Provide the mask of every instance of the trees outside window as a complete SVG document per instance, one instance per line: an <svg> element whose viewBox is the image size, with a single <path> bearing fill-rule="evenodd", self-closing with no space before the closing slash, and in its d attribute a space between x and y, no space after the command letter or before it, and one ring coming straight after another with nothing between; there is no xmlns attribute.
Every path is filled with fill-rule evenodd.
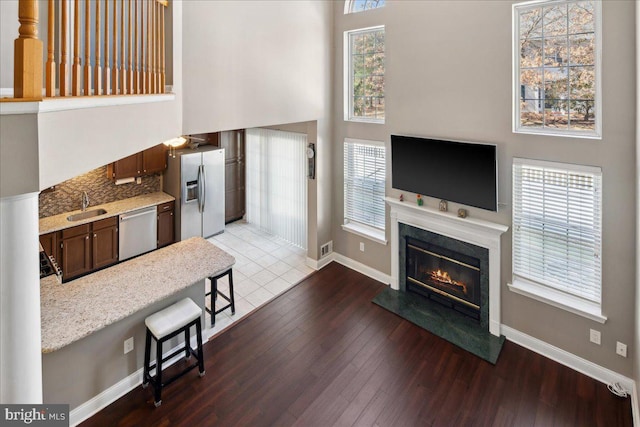
<svg viewBox="0 0 640 427"><path fill-rule="evenodd" d="M348 64L345 86L347 94L345 98L346 109L345 120L362 121L384 123L385 113L384 87L385 81L385 37L384 26L345 32L345 44L346 60Z"/></svg>
<svg viewBox="0 0 640 427"><path fill-rule="evenodd" d="M515 51L514 61L516 89L514 128L516 132L535 132L585 136L600 136L600 91L599 87L600 61L599 48L600 18L600 4L595 1L553 1L541 3L522 3L514 6Z"/></svg>

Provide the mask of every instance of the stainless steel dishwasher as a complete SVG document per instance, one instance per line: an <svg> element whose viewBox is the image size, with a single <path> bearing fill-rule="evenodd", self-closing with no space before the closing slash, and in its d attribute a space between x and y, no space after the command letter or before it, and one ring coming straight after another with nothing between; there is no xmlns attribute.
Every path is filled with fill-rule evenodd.
<svg viewBox="0 0 640 427"><path fill-rule="evenodd" d="M122 261L140 254L156 249L157 245L157 219L156 206L152 206L123 214L119 216L119 260Z"/></svg>

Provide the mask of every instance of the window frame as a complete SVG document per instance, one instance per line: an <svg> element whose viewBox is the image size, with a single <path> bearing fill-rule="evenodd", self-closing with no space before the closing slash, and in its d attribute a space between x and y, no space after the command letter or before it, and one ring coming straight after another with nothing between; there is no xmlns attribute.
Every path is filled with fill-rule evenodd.
<svg viewBox="0 0 640 427"><path fill-rule="evenodd" d="M371 118L354 116L354 105L353 101L354 95L354 80L352 77L352 64L351 36L354 35L383 30L385 37L385 68L383 78L386 77L386 36L385 25L380 25L344 31L344 72L344 120L352 122L384 124L386 117L386 99L385 100L385 117L381 118ZM383 98L386 98L387 93L383 92Z"/></svg>
<svg viewBox="0 0 640 427"><path fill-rule="evenodd" d="M533 0L512 5L512 112L512 132L520 134L530 134L579 138L592 139L602 139L602 9L602 1L592 0L594 8L594 45L595 60L594 67L595 81L594 104L595 111L594 115L595 129L591 131L581 131L568 129L564 130L545 127L539 128L525 127L521 125L520 116L520 99L521 95L520 72L520 36L519 17L522 12L557 5L583 2L588 0Z"/></svg>
<svg viewBox="0 0 640 427"><path fill-rule="evenodd" d="M513 208L512 213L512 283L508 284L509 290L604 324L607 319L602 313L602 244L603 232L602 228L603 194L602 169L598 167L518 158L513 158L512 177ZM594 177L594 186L593 195L594 221L591 225L598 231L594 245L597 251L594 255L597 259L597 270L594 275L592 284L596 283L599 288L599 293L597 301L588 298L566 289L562 289L544 278L536 279L528 277L526 273L517 271L517 259L524 259L516 255L517 239L519 231L515 228L519 225L516 217L526 203L519 204L523 196L518 193L516 169L518 166L573 173L580 175L589 175ZM531 199L529 205L541 202L537 199ZM557 255L557 245L549 256ZM535 275L544 276L544 272L538 270ZM553 240L546 240L547 244L552 244ZM550 184L545 180L544 185ZM552 205L554 200L549 201ZM549 224L545 222L543 226Z"/></svg>
<svg viewBox="0 0 640 427"><path fill-rule="evenodd" d="M345 138L343 145L343 220L342 229L355 234L385 245L387 244L386 235L387 225L386 204L385 200L387 179L388 174L387 171L387 151L385 143L381 141L366 140L349 138ZM382 149L384 153L384 189L380 200L384 214L384 224L382 228L373 225L358 221L348 217L347 212L347 199L349 195L347 191L347 187L348 177L346 172L347 166L347 158L345 154L347 144L353 144L378 148Z"/></svg>
<svg viewBox="0 0 640 427"><path fill-rule="evenodd" d="M350 14L364 12L372 10L376 10L385 7L386 3L386 0L380 5L380 4L376 5L375 7L367 8L360 10L353 10L354 5L356 2L356 0L345 0L344 11L344 15Z"/></svg>

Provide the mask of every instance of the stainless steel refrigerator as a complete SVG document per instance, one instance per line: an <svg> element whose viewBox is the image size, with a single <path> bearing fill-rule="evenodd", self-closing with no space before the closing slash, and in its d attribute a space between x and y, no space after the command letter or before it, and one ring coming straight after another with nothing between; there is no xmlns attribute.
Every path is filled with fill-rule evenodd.
<svg viewBox="0 0 640 427"><path fill-rule="evenodd" d="M184 240L194 236L209 237L224 231L225 205L225 153L223 149L211 146L192 149L177 150L169 155L167 168L164 175L164 191L176 198L176 215L175 222L176 240Z"/></svg>

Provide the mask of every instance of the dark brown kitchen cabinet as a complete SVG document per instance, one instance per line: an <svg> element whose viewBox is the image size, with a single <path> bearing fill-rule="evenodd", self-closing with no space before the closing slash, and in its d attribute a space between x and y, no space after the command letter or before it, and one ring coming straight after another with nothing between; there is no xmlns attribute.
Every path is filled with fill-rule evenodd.
<svg viewBox="0 0 640 427"><path fill-rule="evenodd" d="M152 174L161 172L165 170L167 166L167 148L164 144L160 144L156 146L146 150L142 152L142 173L146 175L147 174Z"/></svg>
<svg viewBox="0 0 640 427"><path fill-rule="evenodd" d="M69 280L87 273L91 271L92 267L91 248L91 227L89 223L84 225L78 226L66 229L61 232L61 240L60 249L61 259L57 262L62 266L63 280Z"/></svg>
<svg viewBox="0 0 640 427"><path fill-rule="evenodd" d="M92 223L93 236L92 269L98 269L114 264L118 261L118 238L117 217L112 217Z"/></svg>
<svg viewBox="0 0 640 427"><path fill-rule="evenodd" d="M113 217L91 223L62 230L58 237L60 241L60 258L58 262L62 267L63 280L67 281L107 266L114 264L118 261L118 238L117 217Z"/></svg>
<svg viewBox="0 0 640 427"><path fill-rule="evenodd" d="M56 261L59 259L58 248L59 248L58 241L58 232L52 232L39 236L39 241L42 246L45 253L50 256L53 256Z"/></svg>
<svg viewBox="0 0 640 427"><path fill-rule="evenodd" d="M173 243L175 239L174 232L174 202L170 201L157 206L157 247L159 248Z"/></svg>
<svg viewBox="0 0 640 427"><path fill-rule="evenodd" d="M245 142L243 130L228 131L220 132L218 144L220 147L225 149L225 224L234 221L243 217L245 213Z"/></svg>
<svg viewBox="0 0 640 427"><path fill-rule="evenodd" d="M129 156L107 165L107 177L114 180L118 179L143 176L163 172L167 165L167 147L163 144L158 145L133 155Z"/></svg>
<svg viewBox="0 0 640 427"><path fill-rule="evenodd" d="M142 168L140 153L139 153L126 157L108 165L107 168L107 177L113 179L117 179L140 176Z"/></svg>

